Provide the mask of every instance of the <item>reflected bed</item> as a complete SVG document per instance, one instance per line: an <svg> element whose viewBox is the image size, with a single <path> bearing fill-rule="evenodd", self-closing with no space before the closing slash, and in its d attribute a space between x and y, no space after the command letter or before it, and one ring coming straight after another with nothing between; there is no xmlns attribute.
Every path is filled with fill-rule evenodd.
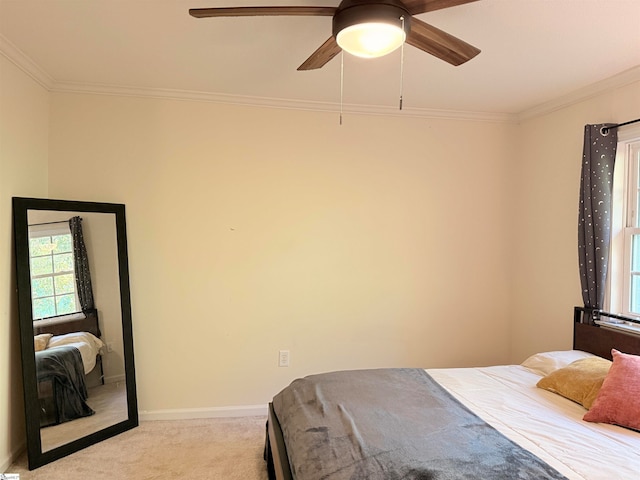
<svg viewBox="0 0 640 480"><path fill-rule="evenodd" d="M40 410L40 426L44 427L91 415L95 413L86 402L88 395L88 384L87 375L95 371L94 377L98 377L98 382L103 383L102 361L100 351L104 345L100 339L100 332L96 310L85 312L85 318L68 321L39 321L34 328L34 341L37 387Z"/></svg>

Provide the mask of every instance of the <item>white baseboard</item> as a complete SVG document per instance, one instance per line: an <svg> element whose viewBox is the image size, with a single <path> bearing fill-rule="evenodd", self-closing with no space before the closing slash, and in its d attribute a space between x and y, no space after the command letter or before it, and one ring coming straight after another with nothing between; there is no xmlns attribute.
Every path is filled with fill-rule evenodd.
<svg viewBox="0 0 640 480"><path fill-rule="evenodd" d="M139 411L139 416L141 421L152 420L179 420L190 419L230 417L267 416L268 409L267 405L251 405L247 406L213 407L204 408L182 409L169 409L146 411Z"/></svg>
<svg viewBox="0 0 640 480"><path fill-rule="evenodd" d="M26 449L26 443L23 442L15 448L11 453L8 458L0 459L0 472L11 473L13 472L7 471L10 467Z"/></svg>
<svg viewBox="0 0 640 480"><path fill-rule="evenodd" d="M120 374L120 375L109 376L105 376L104 379L105 384L122 383L123 381L124 383L126 378L124 374Z"/></svg>

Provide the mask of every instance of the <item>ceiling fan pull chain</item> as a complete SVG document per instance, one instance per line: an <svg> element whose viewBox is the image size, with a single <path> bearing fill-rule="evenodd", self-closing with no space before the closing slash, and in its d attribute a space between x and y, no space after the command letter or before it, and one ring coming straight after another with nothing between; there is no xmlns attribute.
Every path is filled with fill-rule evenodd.
<svg viewBox="0 0 640 480"><path fill-rule="evenodd" d="M340 82L340 119L339 124L342 125L343 109L343 102L344 80L344 50L342 50L341 53L341 59Z"/></svg>
<svg viewBox="0 0 640 480"><path fill-rule="evenodd" d="M400 82L399 105L399 110L402 110L403 106L403 81L404 59L404 41L401 45L401 50L400 73ZM404 16L400 17L402 29L404 30Z"/></svg>

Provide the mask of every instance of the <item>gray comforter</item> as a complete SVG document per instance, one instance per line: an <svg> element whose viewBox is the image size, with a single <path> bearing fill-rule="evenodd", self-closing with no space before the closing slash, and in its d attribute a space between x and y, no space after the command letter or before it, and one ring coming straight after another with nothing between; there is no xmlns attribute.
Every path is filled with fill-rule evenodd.
<svg viewBox="0 0 640 480"><path fill-rule="evenodd" d="M41 426L47 426L53 424L62 423L73 419L91 415L95 413L86 402L88 395L80 350L72 346L60 346L36 352L36 369L38 382L51 381L53 390L53 398L55 413L51 416L42 411L41 418Z"/></svg>
<svg viewBox="0 0 640 480"><path fill-rule="evenodd" d="M533 480L566 478L534 455L505 437L466 408L421 369L379 369L375 370L343 371L311 376L296 380L273 399L273 407L282 429L294 480L361 480L432 479L436 480L463 479L522 479Z"/></svg>

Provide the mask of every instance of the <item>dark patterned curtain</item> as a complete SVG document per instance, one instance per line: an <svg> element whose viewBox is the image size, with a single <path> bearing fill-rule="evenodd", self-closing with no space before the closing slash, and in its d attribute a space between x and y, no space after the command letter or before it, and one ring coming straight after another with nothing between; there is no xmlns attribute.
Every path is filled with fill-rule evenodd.
<svg viewBox="0 0 640 480"><path fill-rule="evenodd" d="M94 303L89 265L86 248L83 236L82 225L82 219L78 216L70 218L69 223L71 233L73 241L74 259L77 291L82 310L85 311L94 308Z"/></svg>
<svg viewBox="0 0 640 480"><path fill-rule="evenodd" d="M611 217L613 174L617 142L617 133L615 129L606 129L611 124L585 125L579 212L578 239L579 262L582 293L585 308L598 311L603 307L608 265L611 230Z"/></svg>

